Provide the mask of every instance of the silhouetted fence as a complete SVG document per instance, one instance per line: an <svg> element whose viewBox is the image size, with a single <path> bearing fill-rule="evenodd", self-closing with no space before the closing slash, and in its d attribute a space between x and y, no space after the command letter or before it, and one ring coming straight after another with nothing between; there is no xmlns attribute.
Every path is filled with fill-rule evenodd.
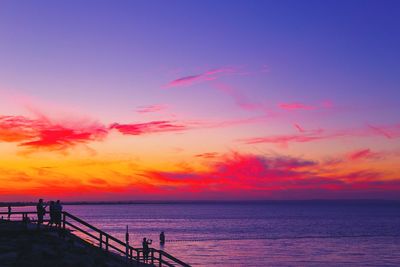
<svg viewBox="0 0 400 267"><path fill-rule="evenodd" d="M103 231L79 218L67 212L63 211L62 214L62 222L61 227L64 229L71 229L79 232L89 238L89 240L84 240L108 252L116 252L122 255L133 265L139 265L139 263L145 263L157 266L171 266L169 267L177 266L190 267L190 265L176 258L164 251L151 248L149 250L148 261L145 262L143 250L142 248L135 248ZM12 211L11 213L5 212L0 212L0 215L7 218L10 213L12 219L15 220L15 216L11 215L21 215L21 220L25 222L36 222L36 220L31 220L27 215L33 215L36 217L37 212L31 211Z"/></svg>

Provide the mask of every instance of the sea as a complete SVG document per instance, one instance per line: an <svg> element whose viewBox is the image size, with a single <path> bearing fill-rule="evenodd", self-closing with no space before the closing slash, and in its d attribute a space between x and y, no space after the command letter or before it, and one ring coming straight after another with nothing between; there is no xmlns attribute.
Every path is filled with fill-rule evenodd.
<svg viewBox="0 0 400 267"><path fill-rule="evenodd" d="M164 250L179 259L193 266L400 266L400 202L384 201L265 201L263 202L209 202L165 203L106 204L84 205L64 205L64 210L69 212L120 239L125 241L125 233L128 226L130 245L140 248L143 237L153 240L152 247ZM166 241L164 245L159 245L159 233L165 231Z"/></svg>

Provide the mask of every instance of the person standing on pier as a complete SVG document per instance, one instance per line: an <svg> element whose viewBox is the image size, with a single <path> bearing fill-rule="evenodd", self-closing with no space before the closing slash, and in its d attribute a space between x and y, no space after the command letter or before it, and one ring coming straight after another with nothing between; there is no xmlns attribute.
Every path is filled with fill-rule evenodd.
<svg viewBox="0 0 400 267"><path fill-rule="evenodd" d="M143 254L144 262L147 263L150 250L149 245L150 244L152 244L152 240L150 239L143 238L142 247L143 245Z"/></svg>
<svg viewBox="0 0 400 267"><path fill-rule="evenodd" d="M11 205L8 205L8 220L10 220L12 210Z"/></svg>
<svg viewBox="0 0 400 267"><path fill-rule="evenodd" d="M37 212L37 217L38 219L37 224L37 228L40 229L40 225L43 223L43 219L46 212L46 207L43 203L43 199L39 199L39 200L36 206Z"/></svg>
<svg viewBox="0 0 400 267"><path fill-rule="evenodd" d="M57 225L60 229L61 227L61 222L62 206L60 202L60 200L57 200L54 206L54 211L55 221L56 227Z"/></svg>
<svg viewBox="0 0 400 267"><path fill-rule="evenodd" d="M54 210L55 203L54 201L50 201L49 207L49 211L50 219L47 225L52 226L55 222L55 208Z"/></svg>

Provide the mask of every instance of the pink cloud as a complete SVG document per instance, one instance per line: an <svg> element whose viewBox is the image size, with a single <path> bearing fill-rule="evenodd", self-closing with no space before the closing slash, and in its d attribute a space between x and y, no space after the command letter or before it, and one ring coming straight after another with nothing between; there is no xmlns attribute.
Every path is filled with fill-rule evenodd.
<svg viewBox="0 0 400 267"><path fill-rule="evenodd" d="M313 110L317 108L314 106L303 104L298 102L294 102L292 103L282 103L278 105L281 109L290 110Z"/></svg>
<svg viewBox="0 0 400 267"><path fill-rule="evenodd" d="M210 81L215 80L221 76L224 75L231 74L237 72L236 68L230 67L222 67L224 68L220 68L209 70L200 74L182 77L177 79L170 82L163 87L167 88L180 87L193 85L193 84L206 81Z"/></svg>
<svg viewBox="0 0 400 267"><path fill-rule="evenodd" d="M310 135L279 135L275 136L250 138L240 141L244 141L247 145L248 144L269 143L276 144L283 147L288 147L289 142L290 143L302 143L314 141L323 139L325 138L324 136Z"/></svg>
<svg viewBox="0 0 400 267"><path fill-rule="evenodd" d="M158 104L159 105L153 105L141 106L135 111L138 113L153 113L162 111L167 109L167 107L166 105L162 105Z"/></svg>
<svg viewBox="0 0 400 267"><path fill-rule="evenodd" d="M56 150L64 150L79 144L84 144L93 141L100 140L107 135L107 131L102 125L91 122L75 124L70 122L68 126L53 122L43 116L38 119L29 119L22 116L0 116L0 141L11 142L18 142L20 146L33 149Z"/></svg>
<svg viewBox="0 0 400 267"><path fill-rule="evenodd" d="M324 101L319 104L313 105L304 104L299 102L283 103L278 104L278 107L281 109L290 111L299 110L311 110L324 109L328 109L333 107L333 103L331 101L327 100L328 101Z"/></svg>
<svg viewBox="0 0 400 267"><path fill-rule="evenodd" d="M171 132L180 132L188 130L214 128L220 128L257 122L263 119L258 117L221 121L190 121L178 122L166 120L124 124L120 123L112 123L108 127L103 124L84 119L64 121L54 121L41 113L38 119L33 119L27 118L23 116L0 116L0 142L15 142L22 147L29 148L31 152L35 149L40 149L50 151L62 151L81 144L87 144L93 141L101 141L106 138L110 130L114 129L123 134L136 136L148 134Z"/></svg>
<svg viewBox="0 0 400 267"><path fill-rule="evenodd" d="M233 98L237 106L238 106L244 110L251 111L269 111L269 109L266 104L259 103L251 100L233 88L233 87L223 83L215 83L214 85L217 89Z"/></svg>
<svg viewBox="0 0 400 267"><path fill-rule="evenodd" d="M295 124L293 125L300 133L304 133L305 131L299 124Z"/></svg>
<svg viewBox="0 0 400 267"><path fill-rule="evenodd" d="M110 125L110 129L115 129L123 134L128 135L139 135L155 133L166 132L178 132L183 131L188 129L186 125L180 124L176 124L170 121L154 121L145 123L127 124L123 124L115 123Z"/></svg>
<svg viewBox="0 0 400 267"><path fill-rule="evenodd" d="M76 145L80 144L84 144L93 141L98 141L103 139L107 134L107 130L101 126L94 125L82 128L67 128L63 126L59 125L51 125L39 130L36 137L31 141L24 142L19 145L32 148L39 148L49 150L64 150Z"/></svg>
<svg viewBox="0 0 400 267"><path fill-rule="evenodd" d="M360 150L354 151L348 154L347 157L349 160L353 160L370 159L376 159L381 157L381 153L373 152L369 149L364 149Z"/></svg>
<svg viewBox="0 0 400 267"><path fill-rule="evenodd" d="M33 139L37 134L37 127L43 127L43 122L37 120L33 120L26 118L22 116L0 116L0 141L9 142L18 142Z"/></svg>
<svg viewBox="0 0 400 267"><path fill-rule="evenodd" d="M203 153L195 155L195 157L202 158L210 159L213 158L215 158L220 154L216 152L206 152L208 153Z"/></svg>
<svg viewBox="0 0 400 267"><path fill-rule="evenodd" d="M389 139L398 138L400 137L400 125L388 125L379 127L375 126L367 125L367 127L356 129L349 129L334 131L328 131L321 129L316 130L312 130L306 131L295 123L295 127L299 132L298 134L276 135L267 136L261 137L254 137L243 139L237 141L247 144L269 143L278 145L278 146L286 148L291 143L303 143L310 142L327 139L332 139L342 137L364 137L383 136Z"/></svg>
<svg viewBox="0 0 400 267"><path fill-rule="evenodd" d="M396 137L398 137L400 134L400 127L399 125L393 126L374 126L370 124L366 125L375 133L379 135L381 135L389 139Z"/></svg>
<svg viewBox="0 0 400 267"><path fill-rule="evenodd" d="M232 153L213 158L208 171L197 172L192 170L188 172L184 170L176 172L146 171L142 175L148 178L150 182L167 185L173 189L190 193L192 197L196 195L209 195L213 192L221 198L226 195L241 198L263 197L268 198L309 198L320 197L324 198L348 196L367 195L371 197L380 197L388 193L400 192L400 179L389 179L384 173L370 170L363 170L336 175L334 170L324 171L325 165L315 161L311 161L300 158L281 156L263 156L248 154Z"/></svg>

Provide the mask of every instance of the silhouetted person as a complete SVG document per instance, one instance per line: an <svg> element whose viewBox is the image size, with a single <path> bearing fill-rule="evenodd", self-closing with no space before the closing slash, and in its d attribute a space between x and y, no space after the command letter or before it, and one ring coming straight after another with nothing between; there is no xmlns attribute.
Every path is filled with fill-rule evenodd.
<svg viewBox="0 0 400 267"><path fill-rule="evenodd" d="M49 211L50 219L48 225L52 226L52 225L56 223L55 218L56 220L55 213L55 203L54 201L50 201L49 207Z"/></svg>
<svg viewBox="0 0 400 267"><path fill-rule="evenodd" d="M147 238L143 238L142 247L143 245L143 252L144 262L147 262L148 260L149 253L150 251L149 244L153 243L151 239L147 240L145 239Z"/></svg>
<svg viewBox="0 0 400 267"><path fill-rule="evenodd" d="M163 230L160 234L160 238L159 236L160 240L160 244L163 245L165 244L165 235Z"/></svg>
<svg viewBox="0 0 400 267"><path fill-rule="evenodd" d="M8 220L10 220L12 210L11 205L8 205Z"/></svg>
<svg viewBox="0 0 400 267"><path fill-rule="evenodd" d="M55 222L56 226L61 227L61 222L62 206L60 202L60 200L57 200L55 204L54 205L54 210Z"/></svg>
<svg viewBox="0 0 400 267"><path fill-rule="evenodd" d="M37 228L39 229L41 224L43 223L43 218L46 212L45 208L47 207L43 204L43 199L39 199L39 200L36 206L37 212L38 221L37 222Z"/></svg>

